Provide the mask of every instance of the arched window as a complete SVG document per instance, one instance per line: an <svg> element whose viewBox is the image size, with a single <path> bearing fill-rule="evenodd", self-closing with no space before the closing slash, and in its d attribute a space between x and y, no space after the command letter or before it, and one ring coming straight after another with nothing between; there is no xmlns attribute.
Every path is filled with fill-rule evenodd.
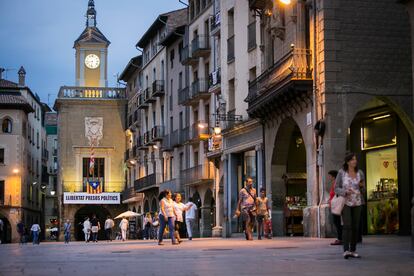
<svg viewBox="0 0 414 276"><path fill-rule="evenodd" d="M12 121L8 118L7 118L3 120L2 125L2 129L3 133L12 133Z"/></svg>

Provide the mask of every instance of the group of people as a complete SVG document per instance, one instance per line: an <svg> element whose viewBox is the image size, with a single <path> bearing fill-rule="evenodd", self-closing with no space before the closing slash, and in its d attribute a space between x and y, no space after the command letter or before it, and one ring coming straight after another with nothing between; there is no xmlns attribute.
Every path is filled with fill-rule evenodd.
<svg viewBox="0 0 414 276"><path fill-rule="evenodd" d="M261 196L257 197L256 190L253 186L253 180L251 177L247 177L245 187L242 188L239 193L239 198L236 209L235 213L235 217L242 217L244 231L246 240L253 240L253 231L256 220L258 224L257 231L258 229L258 239L261 240L263 236L270 238L272 233L264 233L264 224L268 222L271 218L270 208L269 206L268 199L266 196L266 191L263 187L260 191L260 195Z"/></svg>
<svg viewBox="0 0 414 276"><path fill-rule="evenodd" d="M345 259L352 258L360 258L360 255L356 251L357 242L362 240L361 225L361 221L362 207L365 203L364 197L365 189L365 177L363 172L358 169L358 164L356 155L353 152L346 155L342 168L338 171L333 170L329 172L329 178L332 184L330 194L329 204L331 204L334 197L342 197L340 214L336 214L332 213L333 222L337 231L337 240L330 245L343 245L343 255Z"/></svg>
<svg viewBox="0 0 414 276"><path fill-rule="evenodd" d="M197 206L192 200L192 198L185 204L180 201L182 201L182 197L180 193L175 193L174 197L171 191L167 189L163 191L159 194L159 211L158 220L159 224L158 233L158 245L163 245L163 241L164 231L168 225L169 235L174 246L182 242L182 234L184 230L184 216L185 220L188 237L189 240L192 240L193 235L192 230L194 226L195 222Z"/></svg>
<svg viewBox="0 0 414 276"><path fill-rule="evenodd" d="M86 244L91 241L97 243L98 241L98 233L101 229L101 225L96 215L93 215L91 220L89 217L85 217L83 224L83 230ZM110 216L107 216L104 225L105 239L106 237L107 242L111 242L113 239L113 229L115 225L113 220ZM122 241L126 241L127 237L127 233L129 222L124 216L119 225L121 232ZM65 235L65 241L66 239L66 233Z"/></svg>
<svg viewBox="0 0 414 276"><path fill-rule="evenodd" d="M28 229L22 221L20 221L17 225L17 232L19 236L19 243L22 244L26 244L31 236L33 245L39 245L40 243L40 237L41 229L40 225L36 222L32 224L32 225L29 231Z"/></svg>

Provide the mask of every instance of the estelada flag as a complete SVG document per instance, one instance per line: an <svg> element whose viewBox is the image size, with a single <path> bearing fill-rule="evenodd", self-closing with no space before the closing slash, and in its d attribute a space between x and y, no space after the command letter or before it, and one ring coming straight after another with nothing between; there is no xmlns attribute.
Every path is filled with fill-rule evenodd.
<svg viewBox="0 0 414 276"><path fill-rule="evenodd" d="M94 194L102 193L102 188L99 181L88 181L87 189L87 193Z"/></svg>

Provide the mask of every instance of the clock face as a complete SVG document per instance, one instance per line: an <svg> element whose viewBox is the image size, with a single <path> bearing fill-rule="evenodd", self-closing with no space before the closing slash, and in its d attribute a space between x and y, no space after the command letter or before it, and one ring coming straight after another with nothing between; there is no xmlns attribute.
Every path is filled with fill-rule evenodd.
<svg viewBox="0 0 414 276"><path fill-rule="evenodd" d="M86 56L85 61L84 61L86 66L91 69L95 69L99 66L100 62L100 60L98 56L94 54L90 54Z"/></svg>

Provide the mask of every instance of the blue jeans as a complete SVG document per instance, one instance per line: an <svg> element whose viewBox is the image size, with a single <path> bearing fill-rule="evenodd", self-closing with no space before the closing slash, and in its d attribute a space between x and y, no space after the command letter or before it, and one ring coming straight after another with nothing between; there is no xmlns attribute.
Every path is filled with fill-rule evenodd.
<svg viewBox="0 0 414 276"><path fill-rule="evenodd" d="M69 243L70 239L70 232L65 232L64 239L65 237L65 243Z"/></svg>
<svg viewBox="0 0 414 276"><path fill-rule="evenodd" d="M159 216L160 225L159 234L159 242L162 242L163 238L163 235L165 228L168 222L168 224L170 237L171 237L173 243L175 243L174 230L174 217L168 217L168 221L165 221L165 219L163 215L161 213Z"/></svg>
<svg viewBox="0 0 414 276"><path fill-rule="evenodd" d="M39 232L37 231L32 231L33 239L33 244L39 244Z"/></svg>

